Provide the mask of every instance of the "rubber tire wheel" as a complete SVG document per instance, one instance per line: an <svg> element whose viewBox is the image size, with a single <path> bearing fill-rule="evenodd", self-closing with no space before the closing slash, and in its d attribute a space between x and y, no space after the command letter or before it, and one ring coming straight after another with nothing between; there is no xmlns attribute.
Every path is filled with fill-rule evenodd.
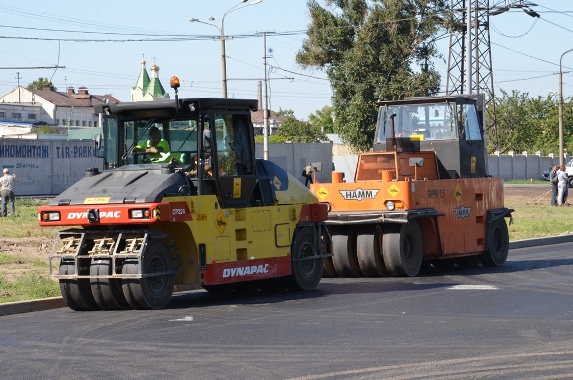
<svg viewBox="0 0 573 380"><path fill-rule="evenodd" d="M383 238L383 257L386 268L391 276L396 277L413 277L417 276L420 270L423 258L423 244L421 232L418 223L414 220L410 220L408 223L399 225L390 224L385 228Z"/></svg>
<svg viewBox="0 0 573 380"><path fill-rule="evenodd" d="M90 265L91 291L96 303L97 303L102 310L112 310L129 309L130 307L125 298L122 289L121 281L117 278L109 278L99 277L100 274L105 275L109 275L112 273L111 268L111 259L101 258L93 259Z"/></svg>
<svg viewBox="0 0 573 380"><path fill-rule="evenodd" d="M124 295L129 305L135 309L160 309L166 306L170 299L174 288L175 278L175 274L163 274L165 275L146 277L140 279L128 278L122 279L122 286ZM148 243L142 257L142 263L143 267L141 271L137 260L127 259L124 262L122 272L124 274L150 274L159 272L170 271L174 269L174 261L169 249L165 244L160 241L156 240Z"/></svg>
<svg viewBox="0 0 573 380"><path fill-rule="evenodd" d="M508 228L504 218L501 218L490 223L487 228L486 242L487 246L481 257L481 263L487 267L494 267L503 265L507 260L509 248L509 237Z"/></svg>
<svg viewBox="0 0 573 380"><path fill-rule="evenodd" d="M569 176L571 177L568 177L568 187L571 187L569 188L573 187L573 176Z"/></svg>
<svg viewBox="0 0 573 380"><path fill-rule="evenodd" d="M387 277L389 274L385 266L380 247L380 239L381 237L376 228L376 226L367 226L357 234L357 257L360 268L364 276L369 277L378 277L382 276Z"/></svg>
<svg viewBox="0 0 573 380"><path fill-rule="evenodd" d="M324 261L324 268L323 277L334 278L338 277L338 274L334 266L333 260L332 257L326 257Z"/></svg>
<svg viewBox="0 0 573 380"><path fill-rule="evenodd" d="M289 290L312 290L317 287L322 277L324 265L324 259L320 258L298 261L297 259L314 256L316 251L322 248L314 246L316 242L313 229L305 226L305 228L299 229L295 235L291 253L291 266L292 272L288 280L288 286Z"/></svg>
<svg viewBox="0 0 573 380"><path fill-rule="evenodd" d="M355 229L351 229L346 233L333 233L332 236L333 263L339 277L362 277L363 275L357 258L356 239L357 235Z"/></svg>
<svg viewBox="0 0 573 380"><path fill-rule="evenodd" d="M90 280L86 278L80 279L60 279L59 282L60 290L65 303L70 308L76 311L85 311L98 310L100 309L91 292L90 284ZM68 262L60 261L59 274L66 275L75 275L75 264L72 262Z"/></svg>

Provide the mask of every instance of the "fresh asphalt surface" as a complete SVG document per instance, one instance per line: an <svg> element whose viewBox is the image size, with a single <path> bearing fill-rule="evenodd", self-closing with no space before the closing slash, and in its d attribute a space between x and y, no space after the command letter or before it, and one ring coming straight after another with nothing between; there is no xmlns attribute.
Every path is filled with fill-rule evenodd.
<svg viewBox="0 0 573 380"><path fill-rule="evenodd" d="M323 279L317 289L311 292L263 294L212 294L202 291L176 294L166 309L154 311L75 312L67 308L0 316L0 375L7 379L55 379L70 378L93 379L147 379L154 378L187 379L451 379L481 378L510 379L539 378L573 378L573 242L539 246L531 243L520 249L513 244L507 264L500 268L436 269L426 271L416 278Z"/></svg>

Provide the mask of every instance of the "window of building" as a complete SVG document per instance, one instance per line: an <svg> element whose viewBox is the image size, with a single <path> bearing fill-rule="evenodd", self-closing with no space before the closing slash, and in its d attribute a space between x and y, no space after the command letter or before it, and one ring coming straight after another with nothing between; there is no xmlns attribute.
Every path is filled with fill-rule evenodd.
<svg viewBox="0 0 573 380"><path fill-rule="evenodd" d="M88 121L88 126L91 127L92 127L92 121Z"/></svg>
<svg viewBox="0 0 573 380"><path fill-rule="evenodd" d="M36 114L34 113L28 113L28 119L31 120L36 120Z"/></svg>
<svg viewBox="0 0 573 380"><path fill-rule="evenodd" d="M96 121L94 121L94 127L97 127L98 126L98 122Z"/></svg>
<svg viewBox="0 0 573 380"><path fill-rule="evenodd" d="M0 118L5 118L5 112L0 112Z"/></svg>
<svg viewBox="0 0 573 380"><path fill-rule="evenodd" d="M12 119L19 120L21 119L21 113L12 113Z"/></svg>
<svg viewBox="0 0 573 380"><path fill-rule="evenodd" d="M86 122L84 119L82 122L82 126L85 127L86 126Z"/></svg>
<svg viewBox="0 0 573 380"><path fill-rule="evenodd" d="M79 120L76 120L75 122L75 126L79 126L80 124Z"/></svg>

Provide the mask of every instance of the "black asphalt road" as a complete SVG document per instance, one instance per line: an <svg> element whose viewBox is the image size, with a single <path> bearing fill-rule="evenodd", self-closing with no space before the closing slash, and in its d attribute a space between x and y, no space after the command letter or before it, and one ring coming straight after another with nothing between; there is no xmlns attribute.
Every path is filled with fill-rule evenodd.
<svg viewBox="0 0 573 380"><path fill-rule="evenodd" d="M300 293L222 295L196 291L175 296L167 309L156 311L76 312L66 308L0 317L0 378L7 379L305 379L573 379L573 243L561 244L512 250L507 264L503 268L445 269L428 271L415 278L345 279L324 279L316 291Z"/></svg>

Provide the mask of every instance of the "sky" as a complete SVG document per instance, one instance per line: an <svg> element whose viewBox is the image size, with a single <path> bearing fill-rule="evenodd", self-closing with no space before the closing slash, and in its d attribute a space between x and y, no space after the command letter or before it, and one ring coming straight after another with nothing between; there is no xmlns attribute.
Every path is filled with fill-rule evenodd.
<svg viewBox="0 0 573 380"><path fill-rule="evenodd" d="M220 24L224 14L240 0L118 1L101 0L90 2L20 0L16 1L0 0L0 94L7 93L19 84L26 86L40 77L48 77L61 92L71 86L76 89L84 85L92 95L110 94L123 101L129 101L131 88L135 85L141 69L141 61L145 58L148 74L153 63L160 67L159 78L173 99L174 93L169 87L169 78L177 75L181 82L179 97L219 97L221 93L221 56L220 31L216 26L188 21L191 17L209 24L210 15ZM269 108L275 111L291 109L298 119L308 120L308 115L330 104L332 92L325 73L318 69L305 69L296 64L295 57L303 42L310 19L306 0L263 0L257 4L238 7L226 14L223 24L226 41L226 60L229 98L258 98L258 84L264 82L264 57L266 52ZM533 18L518 8L490 18L490 34L494 87L497 97L503 90L510 93L514 90L536 97L556 96L559 89L559 63L562 54L573 47L573 0L537 0L531 8L540 14L541 18ZM562 57L563 97L573 96L573 52ZM444 57L433 62L442 75L442 90L445 91L449 38L444 38L437 44ZM490 5L505 5L506 0L490 0ZM58 69L30 69L45 66L66 66ZM263 31L267 36L264 50Z"/></svg>

